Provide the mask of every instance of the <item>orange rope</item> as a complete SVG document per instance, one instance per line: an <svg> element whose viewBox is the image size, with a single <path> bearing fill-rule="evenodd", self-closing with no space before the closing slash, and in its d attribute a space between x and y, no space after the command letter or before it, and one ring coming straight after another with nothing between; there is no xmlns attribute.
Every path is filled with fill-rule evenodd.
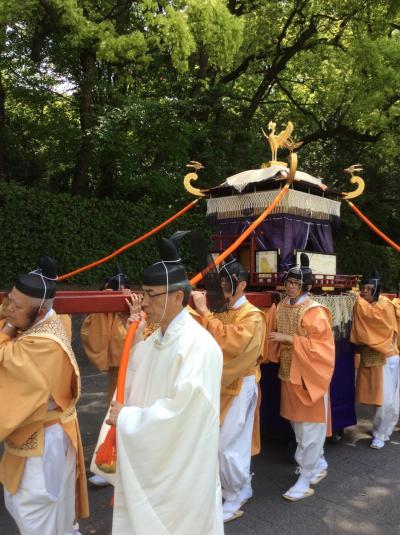
<svg viewBox="0 0 400 535"><path fill-rule="evenodd" d="M353 202L347 201L348 204L359 217L378 235L390 245L399 252L400 252L400 246L392 240L381 231L352 203Z"/></svg>
<svg viewBox="0 0 400 535"><path fill-rule="evenodd" d="M215 259L213 264L207 267L201 272L191 279L190 282L193 285L197 284L210 269L212 269L213 265L218 265L224 261L228 256L236 250L239 246L251 233L270 213L280 201L287 192L290 186L287 183L281 190L272 203L266 209L244 232L241 236L222 253Z"/></svg>
<svg viewBox="0 0 400 535"><path fill-rule="evenodd" d="M116 393L116 401L123 404L124 402L125 387L126 375L129 358L130 351L133 341L139 322L138 321L131 323L128 329L123 348L121 356L118 374Z"/></svg>
<svg viewBox="0 0 400 535"><path fill-rule="evenodd" d="M97 466L103 471L107 473L114 473L115 471L117 453L116 446L116 425L111 425L104 440L97 450L95 460ZM122 404L124 403L125 387L126 376L129 359L130 351L132 344L139 322L132 322L128 329L124 344L121 357L117 383L116 396L116 401Z"/></svg>
<svg viewBox="0 0 400 535"><path fill-rule="evenodd" d="M197 203L199 199L195 199L178 212L172 216L156 227L139 237L127 244L121 247L112 253L100 259L85 266L58 277L58 282L66 279L104 263L126 250L143 241L157 232L188 211L190 209Z"/></svg>

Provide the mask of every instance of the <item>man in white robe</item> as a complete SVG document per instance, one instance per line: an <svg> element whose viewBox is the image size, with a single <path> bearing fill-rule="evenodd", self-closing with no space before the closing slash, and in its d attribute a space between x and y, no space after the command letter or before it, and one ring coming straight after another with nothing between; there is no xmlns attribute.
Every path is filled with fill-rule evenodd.
<svg viewBox="0 0 400 535"><path fill-rule="evenodd" d="M219 478L218 455L220 387L222 370L222 352L210 334L191 318L185 307L191 291L184 268L171 241L163 239L159 245L162 261L152 265L144 271L142 309L151 323L159 323L160 327L143 341L144 313L140 312L141 321L136 336L127 371L124 406L112 401L108 424L117 424L117 470L115 478L115 494L113 528L113 535L223 535L221 490ZM138 319L137 304L132 297L131 320Z"/></svg>

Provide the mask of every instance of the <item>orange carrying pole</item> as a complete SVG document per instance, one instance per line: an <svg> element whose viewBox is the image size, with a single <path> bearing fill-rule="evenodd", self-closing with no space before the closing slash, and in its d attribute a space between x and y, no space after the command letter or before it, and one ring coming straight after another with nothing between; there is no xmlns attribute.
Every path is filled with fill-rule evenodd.
<svg viewBox="0 0 400 535"><path fill-rule="evenodd" d="M117 456L116 449L116 426L112 424L103 442L99 447L96 453L95 463L102 472L109 473L115 473L116 469L116 460ZM126 375L130 351L139 322L133 322L129 327L123 347L118 375L116 394L116 401L123 404L124 403L125 385Z"/></svg>
<svg viewBox="0 0 400 535"><path fill-rule="evenodd" d="M353 210L360 218L363 221L378 235L384 240L392 247L399 252L400 252L400 246L392 240L381 231L362 213L351 201L346 201Z"/></svg>
<svg viewBox="0 0 400 535"><path fill-rule="evenodd" d="M112 253L98 260L87 265L65 274L58 277L58 281L62 281L80 273L102 264L108 261L126 250L143 241L149 237L156 233L176 219L185 213L190 209L197 203L199 199L195 199L188 204L178 212L172 216L156 227L139 237L125 245L121 247Z"/></svg>
<svg viewBox="0 0 400 535"><path fill-rule="evenodd" d="M281 190L278 194L274 200L254 222L244 231L242 235L214 260L213 264L209 266L192 278L189 282L193 285L197 284L209 270L213 268L214 265L218 265L223 262L226 258L236 250L239 246L263 220L267 217L280 201L287 192L289 188L289 184L286 184Z"/></svg>

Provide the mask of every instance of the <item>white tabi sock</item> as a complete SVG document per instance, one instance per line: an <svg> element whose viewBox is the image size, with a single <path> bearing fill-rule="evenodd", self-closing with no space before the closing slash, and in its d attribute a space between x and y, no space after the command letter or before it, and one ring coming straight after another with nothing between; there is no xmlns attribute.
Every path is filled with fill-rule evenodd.
<svg viewBox="0 0 400 535"><path fill-rule="evenodd" d="M326 477L327 473L328 464L323 455L319 460L315 469L313 472L310 483L314 485L318 484L320 481Z"/></svg>
<svg viewBox="0 0 400 535"><path fill-rule="evenodd" d="M234 501L236 502L225 501L222 508L223 512L223 518L224 522L225 522L235 516L236 514L240 509L242 503L240 502Z"/></svg>
<svg viewBox="0 0 400 535"><path fill-rule="evenodd" d="M325 470L327 470L328 466L328 464L324 456L322 456L319 460L315 469L313 472L313 476Z"/></svg>
<svg viewBox="0 0 400 535"><path fill-rule="evenodd" d="M303 475L300 475L295 485L290 488L289 490L284 493L283 497L290 501L297 501L310 496L314 495L314 490L310 488L310 482L311 478Z"/></svg>
<svg viewBox="0 0 400 535"><path fill-rule="evenodd" d="M297 481L294 486L292 486L289 490L289 492L294 493L303 493L309 489L310 487L310 480L312 479L301 474L300 475Z"/></svg>

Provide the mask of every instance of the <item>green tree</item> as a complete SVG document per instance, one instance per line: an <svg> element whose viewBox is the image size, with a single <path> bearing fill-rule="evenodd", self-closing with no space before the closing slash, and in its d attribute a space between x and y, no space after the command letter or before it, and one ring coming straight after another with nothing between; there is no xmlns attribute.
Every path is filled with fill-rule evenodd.
<svg viewBox="0 0 400 535"><path fill-rule="evenodd" d="M282 126L290 119L296 124L295 137L304 141L299 151L300 168L325 178L327 184L339 190L350 189L342 169L357 161L364 164L367 189L358 204L392 239L399 239L398 147L400 134L400 4L395 0L165 0L19 0L0 0L0 177L52 191L161 204L165 207L179 205L185 196L180 183L187 162L193 158L207 165L200 178L203 186L215 185L237 171L257 167L270 156L260 129L272 119ZM386 248L367 228L360 227L350 212L344 218L341 235Z"/></svg>

